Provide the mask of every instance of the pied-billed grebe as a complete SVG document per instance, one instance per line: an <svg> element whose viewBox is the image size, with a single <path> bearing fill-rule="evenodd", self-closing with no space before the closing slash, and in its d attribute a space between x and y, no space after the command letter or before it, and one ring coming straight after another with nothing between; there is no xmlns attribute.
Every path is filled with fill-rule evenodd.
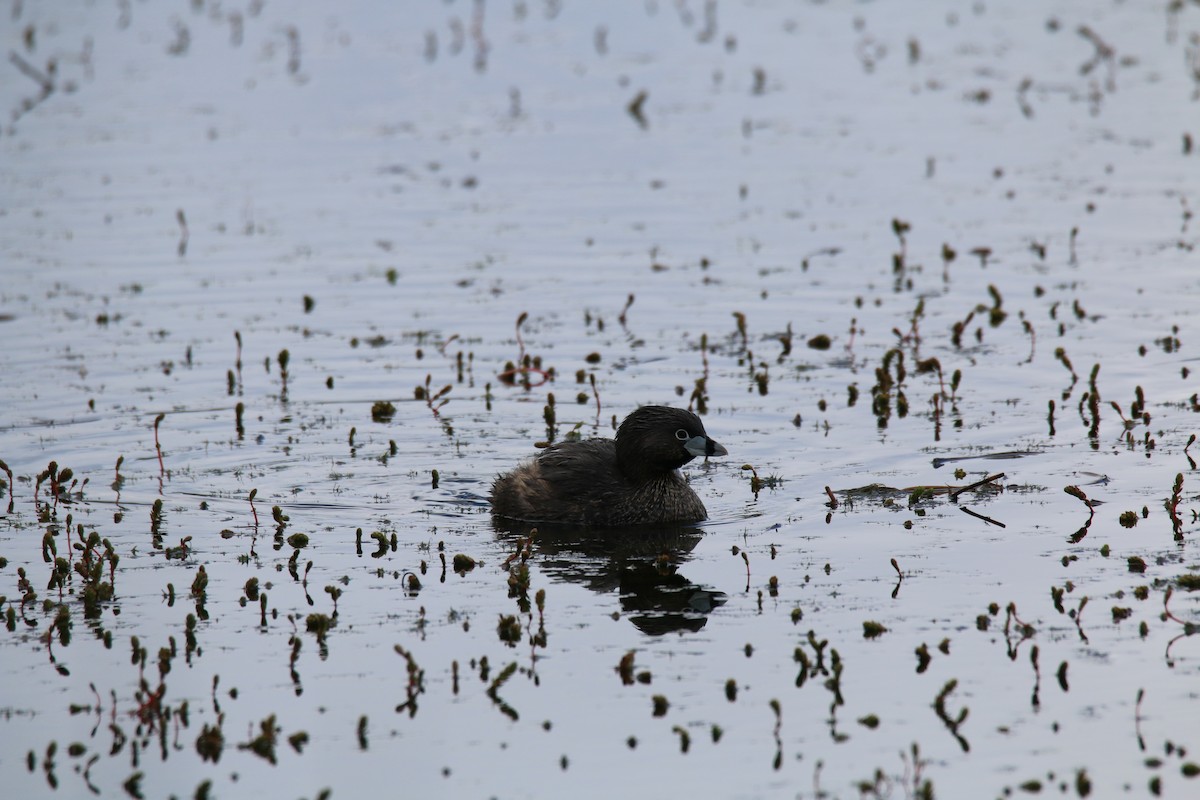
<svg viewBox="0 0 1200 800"><path fill-rule="evenodd" d="M693 522L707 519L706 508L677 469L698 456L725 456L728 450L707 436L702 421L690 411L663 406L644 406L631 413L621 424L614 440L598 438L549 446L529 462L494 480L490 497L494 515L522 520L565 523L607 527L656 523Z"/></svg>

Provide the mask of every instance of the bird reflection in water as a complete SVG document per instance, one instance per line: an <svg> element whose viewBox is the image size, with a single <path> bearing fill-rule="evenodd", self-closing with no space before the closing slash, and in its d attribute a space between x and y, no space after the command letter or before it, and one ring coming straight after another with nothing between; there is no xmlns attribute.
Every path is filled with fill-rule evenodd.
<svg viewBox="0 0 1200 800"><path fill-rule="evenodd" d="M670 632L695 632L704 627L711 612L726 602L726 594L689 581L679 570L704 535L703 529L694 525L640 526L633 528L607 528L599 530L568 526L538 524L532 545L537 567L555 579L579 584L597 593L618 592L622 612L637 629L655 637ZM530 524L495 518L493 522L500 537L514 546L530 534Z"/></svg>

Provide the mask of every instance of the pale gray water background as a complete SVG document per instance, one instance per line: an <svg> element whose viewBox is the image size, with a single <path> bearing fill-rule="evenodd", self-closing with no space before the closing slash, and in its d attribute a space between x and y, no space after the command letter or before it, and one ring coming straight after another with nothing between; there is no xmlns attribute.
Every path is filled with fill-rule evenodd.
<svg viewBox="0 0 1200 800"><path fill-rule="evenodd" d="M0 456L15 473L14 506L0 522L0 589L13 629L0 629L0 779L5 796L288 797L662 797L909 797L927 780L940 798L1025 794L1187 797L1200 790L1200 637L1196 596L1197 552L1198 411L1200 141L1200 6L1157 3L458 2L410 3L7 3L0 15L0 375ZM549 391L557 397L557 433L603 434L640 402L687 404L707 365L705 425L731 457L684 468L713 518L695 532L640 548L568 532L540 535L530 550L529 598L545 590L544 627L509 594L507 560L521 536L494 528L485 501L490 479L535 451ZM114 598L85 620L82 576L47 591L46 531L67 556L66 515L118 553ZM908 414L877 422L871 390L889 349L903 351ZM909 502L909 492L848 497L861 486L965 485L1001 471L1003 489ZM527 389L497 380L523 346L557 377ZM90 482L55 505L33 485L51 460ZM201 565L209 577L194 653L185 652L190 587ZM842 669L796 684L811 633ZM274 547L273 505L309 540L289 575L293 546ZM305 617L334 611L326 586L343 590L323 650ZM162 548L192 537L182 561L154 545L150 512L163 499ZM277 765L246 748L273 714ZM440 565L440 544L481 562L462 577ZM402 710L409 678L399 644L423 672L415 708ZM206 727L223 735L219 761L204 760L195 747ZM1149 417L1126 431L1112 401L1128 416L1140 385ZM1033 454L934 467L934 459L1009 451ZM624 685L616 667L627 652L651 682ZM436 416L413 392L427 380L448 401ZM515 648L499 639L497 621L513 614L524 627ZM238 603L252 577L268 595L265 628L257 602ZM954 735L933 707L950 680L945 716L969 712ZM175 647L156 712L159 649ZM1181 474L1178 540L1166 508ZM1078 542L1089 512L1068 485L1103 503ZM63 603L70 616L68 645L51 628ZM371 422L377 400L396 403L391 423ZM230 395L237 331L243 340L241 377ZM148 653L140 695L133 637ZM743 463L772 481L755 496ZM1004 625L1010 603L1032 636ZM936 357L947 384L917 368ZM421 591L405 592L404 571L420 573ZM1099 392L1096 435L1085 393ZM285 395L276 358L291 354ZM626 109L643 90L642 122ZM976 309L956 346L951 329ZM376 530L397 542L377 554Z"/></svg>

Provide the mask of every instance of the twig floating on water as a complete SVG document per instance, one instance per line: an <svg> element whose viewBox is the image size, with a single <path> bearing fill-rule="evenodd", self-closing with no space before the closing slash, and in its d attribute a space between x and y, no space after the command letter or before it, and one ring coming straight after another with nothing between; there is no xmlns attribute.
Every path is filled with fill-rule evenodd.
<svg viewBox="0 0 1200 800"><path fill-rule="evenodd" d="M973 490L987 484L1001 479L1005 477L1005 473L997 473L974 483L970 484L955 491L951 492L949 496L951 500L956 500L961 493Z"/></svg>
<svg viewBox="0 0 1200 800"><path fill-rule="evenodd" d="M979 519L989 524L995 525L1002 528L1006 528L1005 524L994 519L980 514L965 507L960 507L961 511Z"/></svg>

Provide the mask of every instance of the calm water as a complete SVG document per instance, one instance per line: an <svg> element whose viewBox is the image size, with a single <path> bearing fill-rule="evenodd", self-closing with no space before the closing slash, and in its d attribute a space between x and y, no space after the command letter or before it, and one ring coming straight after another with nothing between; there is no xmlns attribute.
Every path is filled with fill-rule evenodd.
<svg viewBox="0 0 1200 800"><path fill-rule="evenodd" d="M1047 4L704 2L577 4L461 1L295 9L266 3L9 4L0 27L8 57L0 87L0 457L12 471L12 507L1 517L0 780L13 796L208 796L659 797L984 797L1038 791L1065 796L1191 796L1200 762L1198 497L1198 317L1200 12L1145 3ZM684 468L712 517L696 529L615 534L493 525L486 502L489 482L551 437L612 435L614 420L645 402L697 406L730 457ZM967 485L1002 474L954 499L913 489ZM55 497L48 464L74 472ZM378 401L395 404L390 421L371 419ZM538 369L504 380L525 355Z"/></svg>

